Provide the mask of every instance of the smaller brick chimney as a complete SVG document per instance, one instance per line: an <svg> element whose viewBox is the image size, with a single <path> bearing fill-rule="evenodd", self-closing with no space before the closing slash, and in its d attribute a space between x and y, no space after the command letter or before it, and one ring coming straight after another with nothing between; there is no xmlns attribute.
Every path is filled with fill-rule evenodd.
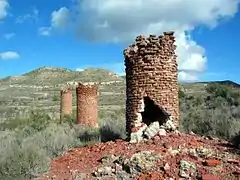
<svg viewBox="0 0 240 180"><path fill-rule="evenodd" d="M71 115L72 113L72 93L70 88L66 88L66 89L61 90L60 109L60 117L61 121L62 119L65 115Z"/></svg>
<svg viewBox="0 0 240 180"><path fill-rule="evenodd" d="M76 89L77 99L77 124L98 128L98 86L95 84L83 84L79 83Z"/></svg>

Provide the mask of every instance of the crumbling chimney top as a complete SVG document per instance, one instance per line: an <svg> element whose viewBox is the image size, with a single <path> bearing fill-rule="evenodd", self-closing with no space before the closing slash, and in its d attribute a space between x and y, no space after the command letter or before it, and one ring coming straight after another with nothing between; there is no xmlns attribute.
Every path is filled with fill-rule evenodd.
<svg viewBox="0 0 240 180"><path fill-rule="evenodd" d="M174 35L174 31L170 31L162 33L165 35L172 36Z"/></svg>

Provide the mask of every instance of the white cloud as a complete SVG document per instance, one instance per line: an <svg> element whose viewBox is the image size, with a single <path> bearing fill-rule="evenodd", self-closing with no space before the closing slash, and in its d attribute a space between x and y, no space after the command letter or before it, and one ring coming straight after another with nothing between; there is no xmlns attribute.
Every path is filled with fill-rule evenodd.
<svg viewBox="0 0 240 180"><path fill-rule="evenodd" d="M146 1L142 0L120 0L122 1L114 0L107 0L103 1L99 0L81 0L79 3L79 15L80 27L81 33L85 33L89 32L88 35L92 35L96 32L99 32L93 39L104 40L113 40L114 38L118 38L122 40L131 39L140 33L159 33L168 29L181 30L183 31L192 29L197 25L203 24L205 25L216 26L220 18L224 17L233 16L237 11L238 0L172 0L164 1L150 0Z"/></svg>
<svg viewBox="0 0 240 180"><path fill-rule="evenodd" d="M196 42L191 39L191 37L184 32L180 32L182 33L176 33L176 43L177 47L176 49L176 53L178 56L178 66L180 71L192 71L200 73L205 71L206 69L207 58L204 56L205 52L204 48L196 44Z"/></svg>
<svg viewBox="0 0 240 180"><path fill-rule="evenodd" d="M8 51L0 53L0 59L5 60L16 59L20 58L20 55L16 52L11 51Z"/></svg>
<svg viewBox="0 0 240 180"><path fill-rule="evenodd" d="M68 8L64 7L60 8L59 10L55 11L54 10L52 14L51 18L52 16L51 22L51 26L55 28L64 28L67 24L69 21L70 12L69 12Z"/></svg>
<svg viewBox="0 0 240 180"><path fill-rule="evenodd" d="M175 30L176 42L178 46L176 51L178 56L179 68L181 71L179 77L185 80L194 80L198 78L199 73L202 73L206 69L207 59L204 48L199 45L190 37L189 33L198 26L204 25L210 28L215 28L223 18L233 17L238 9L239 0L168 0L164 1L158 0L120 0L78 0L77 8L78 12L72 12L72 14L75 18L78 25L78 35L93 41L108 41L113 42L126 41L128 42L133 41L136 36L140 34L160 34L164 31Z"/></svg>
<svg viewBox="0 0 240 180"><path fill-rule="evenodd" d="M84 71L84 68L76 68L76 71L80 71L78 72Z"/></svg>
<svg viewBox="0 0 240 180"><path fill-rule="evenodd" d="M27 21L31 21L29 20L34 21L36 21L38 18L39 11L35 8L33 8L31 13L28 13L17 17L15 21L17 24L21 24Z"/></svg>
<svg viewBox="0 0 240 180"><path fill-rule="evenodd" d="M7 0L0 0L0 20L1 20L7 16L7 10L9 6L9 4Z"/></svg>
<svg viewBox="0 0 240 180"><path fill-rule="evenodd" d="M51 35L53 30L56 29L64 29L67 25L69 23L70 13L69 9L65 7L63 7L58 10L52 12L51 17L51 25L48 27L43 27L39 28L38 33L39 31L39 35L45 36L49 36Z"/></svg>
<svg viewBox="0 0 240 180"><path fill-rule="evenodd" d="M38 31L39 35L44 36L50 36L51 34L51 27L41 27L41 29L40 27Z"/></svg>
<svg viewBox="0 0 240 180"><path fill-rule="evenodd" d="M178 77L180 81L186 81L191 82L189 81L194 81L198 80L198 74L197 74L193 72L189 72L181 71L178 73Z"/></svg>
<svg viewBox="0 0 240 180"><path fill-rule="evenodd" d="M12 38L17 34L13 33L8 33L3 35L5 39L9 40L10 39Z"/></svg>

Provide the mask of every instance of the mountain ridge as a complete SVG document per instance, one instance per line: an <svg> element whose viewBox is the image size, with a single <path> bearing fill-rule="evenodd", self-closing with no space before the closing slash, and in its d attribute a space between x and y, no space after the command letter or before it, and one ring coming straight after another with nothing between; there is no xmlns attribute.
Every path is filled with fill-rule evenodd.
<svg viewBox="0 0 240 180"><path fill-rule="evenodd" d="M16 76L9 76L4 78L0 78L0 85L1 83L8 84L20 84L41 85L53 85L64 84L68 82L74 81L81 82L88 82L95 81L100 82L117 81L121 81L125 80L119 75L109 70L100 68L87 68L82 71L78 71L65 68L49 67L45 66L33 70L29 72Z"/></svg>
<svg viewBox="0 0 240 180"><path fill-rule="evenodd" d="M45 79L54 78L55 78L67 76L69 77L65 79L66 82L69 81L73 80L86 82L87 80L90 81L104 81L102 82L118 80L117 81L121 80L125 80L125 75L119 75L116 73L112 71L107 69L101 68L92 67L84 69L81 71L74 70L66 68L55 67L49 66L43 66L38 68L37 68L23 74L15 76L9 76L2 78L0 78L0 83L2 82L22 80L28 78L33 78L33 77L37 78L33 84L35 84L38 79L42 79L47 78ZM240 84L237 83L233 81L226 79L228 80L207 81L185 82L180 82L179 84L183 85L194 84L205 84L214 83L221 84L230 85L234 87L240 88ZM78 78L75 76L89 76L92 78ZM18 84L21 83L20 81ZM44 84L44 82L41 83Z"/></svg>

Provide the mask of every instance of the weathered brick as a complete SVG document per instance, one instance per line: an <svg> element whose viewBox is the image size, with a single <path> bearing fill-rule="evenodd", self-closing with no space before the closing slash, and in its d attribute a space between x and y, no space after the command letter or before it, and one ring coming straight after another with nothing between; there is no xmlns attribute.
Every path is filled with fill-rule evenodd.
<svg viewBox="0 0 240 180"><path fill-rule="evenodd" d="M70 88L66 88L66 89L61 90L60 95L60 119L64 118L62 117L66 115L71 115L72 113L72 93Z"/></svg>
<svg viewBox="0 0 240 180"><path fill-rule="evenodd" d="M166 113L171 115L174 119L174 123L177 127L179 124L179 111L178 88L178 78L177 65L175 51L176 47L174 44L175 40L174 39L173 32L165 32L164 35L159 36L159 37L151 35L150 37L140 36L136 37L135 44L130 46L123 51L124 52L126 71L126 86L127 92L135 92L131 94L131 99L127 95L126 105L126 109L132 109L132 111L126 111L126 119L127 123L126 128L128 136L129 138L131 133L131 129L130 124L134 124L136 116L134 115L135 111L134 108L138 108L138 103L143 97L142 93L145 92L150 99L154 100L155 104L162 108ZM138 56L138 59L134 58ZM141 87L141 91L139 90Z"/></svg>
<svg viewBox="0 0 240 180"><path fill-rule="evenodd" d="M98 127L98 89L97 85L86 85L79 83L77 89L76 87L77 101L77 124L93 127Z"/></svg>
<svg viewBox="0 0 240 180"><path fill-rule="evenodd" d="M216 166L221 164L222 162L220 160L214 159L207 159L204 163L204 165L209 166L215 167Z"/></svg>

